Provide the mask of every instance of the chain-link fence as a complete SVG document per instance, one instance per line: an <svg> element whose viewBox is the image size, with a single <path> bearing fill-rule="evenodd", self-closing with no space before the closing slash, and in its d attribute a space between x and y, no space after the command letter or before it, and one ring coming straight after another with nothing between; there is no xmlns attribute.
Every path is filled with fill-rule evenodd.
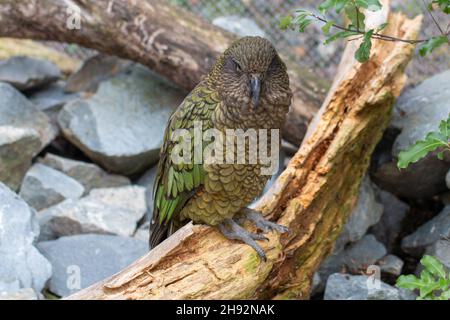
<svg viewBox="0 0 450 320"><path fill-rule="evenodd" d="M281 30L278 25L281 18L291 13L296 9L303 8L314 11L317 5L317 1L284 0L220 0L216 1L206 0L168 0L173 4L180 6L223 28L241 35L261 35L272 41L281 52L298 62L314 70L317 75L331 79L336 66L339 62L343 46L342 41L326 46L322 44L325 38L320 30L320 25L311 25L304 34L291 30Z"/></svg>
<svg viewBox="0 0 450 320"><path fill-rule="evenodd" d="M307 0L166 0L171 3L194 13L214 24L240 35L260 35L266 37L274 43L278 50L298 63L310 69L318 76L332 80L334 74L345 45L345 41L336 41L324 46L325 36L321 30L321 24L311 24L305 33L301 33L291 30L280 30L278 25L281 18L299 8L315 11L321 1ZM450 68L450 63L448 46L444 46L426 58L416 57L407 69L411 84L417 83L429 76ZM417 0L392 0L391 4L395 11L401 11L411 17L424 12L423 3ZM75 45L65 45L57 43L49 43L52 47L62 50L72 56L84 59L95 53L94 51L82 48ZM421 34L421 38L428 38L436 33L436 27L430 18L425 15ZM437 17L443 20L443 25L449 23L448 16L442 15ZM341 16L333 16L333 21L340 21Z"/></svg>

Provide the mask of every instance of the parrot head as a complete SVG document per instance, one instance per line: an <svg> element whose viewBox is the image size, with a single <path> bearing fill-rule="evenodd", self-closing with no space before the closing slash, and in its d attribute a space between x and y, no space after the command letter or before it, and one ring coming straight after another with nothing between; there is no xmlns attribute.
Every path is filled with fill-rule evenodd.
<svg viewBox="0 0 450 320"><path fill-rule="evenodd" d="M223 54L218 60L215 69L216 82L221 99L227 106L241 111L246 110L257 112L262 108L284 104L288 98L290 102L291 94L289 87L289 80L285 65L277 53L273 45L267 40L261 37L244 37L234 42Z"/></svg>

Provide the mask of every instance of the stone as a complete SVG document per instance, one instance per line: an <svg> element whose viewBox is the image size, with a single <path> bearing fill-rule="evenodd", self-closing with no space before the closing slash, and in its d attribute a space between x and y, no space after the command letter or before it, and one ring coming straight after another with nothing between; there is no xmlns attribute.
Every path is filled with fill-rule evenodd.
<svg viewBox="0 0 450 320"><path fill-rule="evenodd" d="M149 240L149 234L150 222L148 219L146 222L139 227L133 236L135 238L142 241L148 242Z"/></svg>
<svg viewBox="0 0 450 320"><path fill-rule="evenodd" d="M391 193L379 190L378 195L384 209L383 213L379 222L370 228L370 233L374 235L377 239L379 241L384 244L389 252L393 250L395 245L399 239L399 236L402 230L402 224L410 208L407 204L401 201Z"/></svg>
<svg viewBox="0 0 450 320"><path fill-rule="evenodd" d="M103 54L96 54L85 61L79 69L69 77L65 85L64 90L69 93L84 92L95 93L97 90L101 82L119 73L124 71L132 65L131 61L124 60L117 57Z"/></svg>
<svg viewBox="0 0 450 320"><path fill-rule="evenodd" d="M162 145L165 126L170 114L180 103L183 99L184 93L142 66L136 65L129 74L120 74L101 83L97 93L87 100L76 100L65 105L58 116L58 122L66 138L78 147L93 160L112 172L131 175L141 172L157 161L159 157L159 150Z"/></svg>
<svg viewBox="0 0 450 320"><path fill-rule="evenodd" d="M365 270L368 266L373 265L381 258L386 255L387 251L383 244L377 241L377 239L373 235L369 234L363 237L362 239L346 248L344 252L347 267L351 270Z"/></svg>
<svg viewBox="0 0 450 320"><path fill-rule="evenodd" d="M324 300L408 300L412 298L410 294L405 294L398 289L378 280L362 275L355 276L341 273L335 273L329 276L327 283L324 296Z"/></svg>
<svg viewBox="0 0 450 320"><path fill-rule="evenodd" d="M340 251L346 244L360 240L366 233L368 229L379 221L383 212L383 206L379 201L373 185L367 175L362 181L359 192L358 200L356 205L349 217L345 225L341 234L337 240L335 246L335 252Z"/></svg>
<svg viewBox="0 0 450 320"><path fill-rule="evenodd" d="M20 196L31 206L38 211L59 203L67 199L76 199L81 197L84 193L85 189L79 182L61 172L42 164L37 163L31 167L25 176L20 191Z"/></svg>
<svg viewBox="0 0 450 320"><path fill-rule="evenodd" d="M419 85L409 90L406 90L399 98L395 106L392 125L402 130L400 134L395 141L392 151L393 155L398 155L398 153L417 141L424 139L429 132L438 130L440 122L447 119L450 113L450 78L450 69L424 81Z"/></svg>
<svg viewBox="0 0 450 320"><path fill-rule="evenodd" d="M40 240L50 240L62 236L90 233L111 234L125 236L132 236L136 230L137 224L146 212L145 188L137 186L127 186L123 187L98 189L93 189L88 195L80 199L68 199L54 206L40 212L38 216L41 229L41 235Z"/></svg>
<svg viewBox="0 0 450 320"><path fill-rule="evenodd" d="M401 245L403 251L418 258L422 256L425 251L427 246L429 246L433 244L439 240L446 237L450 237L450 206L446 206L439 214L421 226L413 233L403 238Z"/></svg>
<svg viewBox="0 0 450 320"><path fill-rule="evenodd" d="M450 270L450 240L446 239L442 239L437 241L428 247L427 248L425 253L429 255L431 255L437 258L442 263Z"/></svg>
<svg viewBox="0 0 450 320"><path fill-rule="evenodd" d="M235 15L231 15L229 16L224 16L215 18L212 23L217 26L222 28L228 31L236 34L242 37L247 36L258 36L267 38L266 34L256 23L256 22L251 19L246 17L242 17Z"/></svg>
<svg viewBox="0 0 450 320"><path fill-rule="evenodd" d="M29 167L34 156L54 139L57 133L57 129L51 125L49 118L35 107L26 97L9 84L0 82L0 115L0 181L5 183L14 190L17 190L26 171Z"/></svg>
<svg viewBox="0 0 450 320"><path fill-rule="evenodd" d="M449 170L446 175L445 179L446 183L448 189L450 189L450 170Z"/></svg>
<svg viewBox="0 0 450 320"><path fill-rule="evenodd" d="M2 182L14 190L18 189L25 174L31 164L33 157L38 153L41 148L41 144L40 137L37 131L33 129L21 128L10 126L0 125L0 182Z"/></svg>
<svg viewBox="0 0 450 320"><path fill-rule="evenodd" d="M51 62L45 60L37 59L25 56L17 56L0 62L0 82L5 82L10 84L19 90L23 91L42 87L57 80L61 76L60 71L56 65Z"/></svg>
<svg viewBox="0 0 450 320"><path fill-rule="evenodd" d="M113 174L109 174L95 164L64 158L50 153L47 153L44 158L38 159L38 162L46 165L67 175L82 184L85 189L85 193L87 193L93 189L102 188L111 188L125 186L132 184L127 177Z"/></svg>
<svg viewBox="0 0 450 320"><path fill-rule="evenodd" d="M0 292L5 293L12 293L25 288L31 288L36 292L41 292L51 275L52 269L50 263L39 252L33 245L39 234L39 227L35 215L35 211L28 206L22 199L4 184L0 183L0 288Z"/></svg>
<svg viewBox="0 0 450 320"><path fill-rule="evenodd" d="M448 70L424 81L419 85L404 92L400 97L395 105L393 119L391 126L402 131L393 142L392 155L395 159L401 150L405 149L417 141L424 139L429 132L438 131L440 122L447 119L450 112L450 70ZM406 169L398 170L395 161L382 165L375 174L375 182L382 188L399 196L411 198L424 198L431 197L440 193L446 191L445 176L450 168L450 160L448 156L445 160L438 160L435 151L423 159L411 165Z"/></svg>
<svg viewBox="0 0 450 320"><path fill-rule="evenodd" d="M400 258L394 255L389 254L377 262L380 267L381 272L391 275L395 276L399 276L401 273L404 263Z"/></svg>
<svg viewBox="0 0 450 320"><path fill-rule="evenodd" d="M346 272L348 271L354 273L366 272L367 268L372 265L375 265L378 260L385 256L387 252L385 247L381 243L377 241L373 235L365 235L362 239L350 245L340 252L335 252L324 260L318 271L322 281L327 281L327 278L332 274L338 272Z"/></svg>
<svg viewBox="0 0 450 320"><path fill-rule="evenodd" d="M130 264L143 255L148 251L148 243L131 238L108 235L88 234L71 236L62 237L57 240L40 242L37 246L44 256L52 263L53 269L53 274L49 282L49 290L55 294L64 297L69 295L81 289L85 288L118 272Z"/></svg>
<svg viewBox="0 0 450 320"><path fill-rule="evenodd" d="M38 109L44 112L49 116L56 118L56 115L65 104L80 97L80 95L76 93L66 93L64 90L64 82L56 82L38 91L31 93L28 97L35 105Z"/></svg>
<svg viewBox="0 0 450 320"><path fill-rule="evenodd" d="M0 292L0 300L38 300L38 296L37 295L32 288L24 288L22 289L17 290L19 291L11 292L4 292L6 293Z"/></svg>
<svg viewBox="0 0 450 320"><path fill-rule="evenodd" d="M154 203L153 190L154 183L156 178L157 170L157 164L150 169L145 172L137 182L137 184L146 188L147 212L147 216L146 214L145 219L146 221L150 221L152 217Z"/></svg>

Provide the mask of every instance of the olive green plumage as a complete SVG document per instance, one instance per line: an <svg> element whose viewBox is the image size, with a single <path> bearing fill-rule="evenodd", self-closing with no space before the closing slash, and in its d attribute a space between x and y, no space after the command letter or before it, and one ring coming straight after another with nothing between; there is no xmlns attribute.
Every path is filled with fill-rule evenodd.
<svg viewBox="0 0 450 320"><path fill-rule="evenodd" d="M261 176L260 171L262 164L220 164L194 163L194 156L188 163L174 164L170 157L177 142L172 139L177 129L186 129L193 135L195 121L200 121L203 133L212 128L225 132L226 129L279 129L283 123L290 104L292 94L289 88L289 81L285 66L269 41L259 37L244 37L232 44L218 59L209 74L199 83L170 117L165 133L154 189L154 207L151 231L150 246L154 247L168 234L179 228L184 220L190 219L196 222L217 225L227 218L231 218L248 205L262 192L265 184L270 176ZM190 146L193 153L195 142L192 138ZM203 141L203 148L208 144Z"/></svg>

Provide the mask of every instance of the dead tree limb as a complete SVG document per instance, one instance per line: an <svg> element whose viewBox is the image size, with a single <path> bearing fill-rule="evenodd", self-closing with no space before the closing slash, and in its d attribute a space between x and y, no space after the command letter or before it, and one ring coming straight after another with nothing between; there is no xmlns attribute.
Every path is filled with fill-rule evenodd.
<svg viewBox="0 0 450 320"><path fill-rule="evenodd" d="M234 35L212 25L190 13L160 0L110 0L106 1L86 0L0 0L0 37L11 37L74 43L103 52L139 62L188 90L192 89L210 69L218 55L235 39ZM294 96L292 110L283 132L284 138L299 146L306 131L307 125L319 108L329 86L326 80L318 79L308 70L288 62L292 89ZM70 25L80 12L80 29L71 29L77 24Z"/></svg>
<svg viewBox="0 0 450 320"><path fill-rule="evenodd" d="M312 274L332 248L356 200L360 182L368 166L371 155L389 121L394 100L399 94L405 83L404 70L413 53L414 46L403 43L374 41L371 60L361 65L354 60L353 56L358 44L356 40L348 44L332 89L310 129L307 139L292 160L286 170L260 202L258 208L273 219L289 227L293 232L288 235L269 234L269 242L260 243L269 256L267 262L261 261L253 249L242 243L228 241L211 227L188 224L148 254L119 273L73 295L68 299L241 299L245 298L308 299ZM400 14L391 14L386 34L413 39L417 37L422 17L410 20Z"/></svg>

